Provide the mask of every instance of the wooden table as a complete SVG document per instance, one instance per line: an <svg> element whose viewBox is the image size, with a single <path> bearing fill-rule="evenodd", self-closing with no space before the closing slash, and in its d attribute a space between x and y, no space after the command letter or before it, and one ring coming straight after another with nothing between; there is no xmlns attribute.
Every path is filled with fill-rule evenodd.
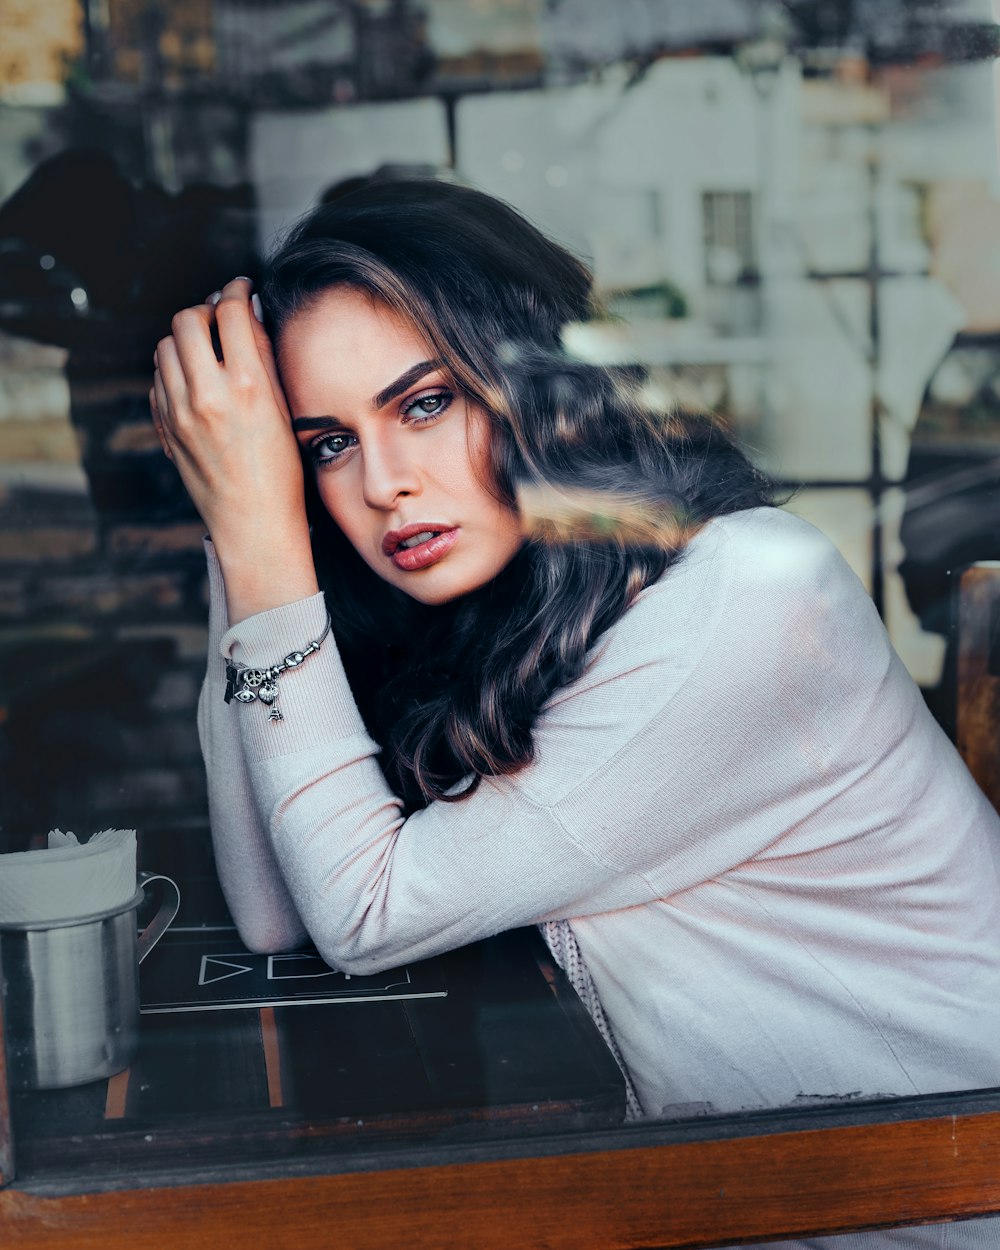
<svg viewBox="0 0 1000 1250"><path fill-rule="evenodd" d="M356 1004L352 1023L343 1005L283 1007L144 1017L139 1057L128 1074L72 1090L16 1095L12 1101L13 1143L0 1132L0 1246L29 1250L216 1250L320 1247L506 1250L721 1245L1000 1212L1000 1091L973 1092L625 1126L621 1078L584 1011L533 931L519 931L434 961L449 990L446 998Z"/></svg>
<svg viewBox="0 0 1000 1250"><path fill-rule="evenodd" d="M264 1250L297 1250L309 1246L342 1246L357 1250L531 1250L609 1250L619 1248L707 1246L942 1220L1000 1210L1000 1094L995 1092L724 1118L518 1140L326 1152L321 1148L292 1157L269 1151L266 1136L252 1161L234 1162L226 1150L200 1150L136 1177L77 1176L72 1191L62 1190L58 1177L28 1179L0 1191L0 1244L26 1250L224 1250L257 1246Z"/></svg>
<svg viewBox="0 0 1000 1250"><path fill-rule="evenodd" d="M581 1004L534 930L518 930L372 981L378 988L407 976L416 992L428 989L436 996L202 1010L141 1016L139 1055L130 1069L111 1078L70 1089L13 1093L14 1170L18 1184L46 1194L150 1182L176 1170L186 1175L284 1160L291 1168L310 1167L310 1161L417 1144L471 1141L622 1123L625 1101L622 1075ZM210 952L208 973L240 988L241 949L233 932L184 933L154 949L141 970L156 973L156 959L174 959L186 939L199 941L189 961ZM272 981L279 994L295 980Z"/></svg>

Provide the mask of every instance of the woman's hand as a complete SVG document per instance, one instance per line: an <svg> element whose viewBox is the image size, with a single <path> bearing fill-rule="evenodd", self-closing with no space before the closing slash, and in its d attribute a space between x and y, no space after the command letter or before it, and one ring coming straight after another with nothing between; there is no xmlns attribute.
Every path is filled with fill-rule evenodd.
<svg viewBox="0 0 1000 1250"><path fill-rule="evenodd" d="M244 278L227 283L217 302L185 309L172 318L172 334L158 343L150 402L154 423L166 455L174 462L212 538L224 575L231 621L313 594L318 590L310 549L301 459L278 376L271 344L251 305L251 283ZM212 326L216 329L223 359L218 360L212 341Z"/></svg>

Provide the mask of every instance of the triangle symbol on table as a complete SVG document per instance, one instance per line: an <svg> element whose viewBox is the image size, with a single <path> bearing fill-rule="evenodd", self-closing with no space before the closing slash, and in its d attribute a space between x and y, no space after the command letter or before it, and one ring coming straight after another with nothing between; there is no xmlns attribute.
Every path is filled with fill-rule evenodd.
<svg viewBox="0 0 1000 1250"><path fill-rule="evenodd" d="M213 983L252 971L252 965L237 964L217 957L207 956L202 956L201 967L198 984L202 986ZM225 968L229 971L220 972L216 971L217 968Z"/></svg>

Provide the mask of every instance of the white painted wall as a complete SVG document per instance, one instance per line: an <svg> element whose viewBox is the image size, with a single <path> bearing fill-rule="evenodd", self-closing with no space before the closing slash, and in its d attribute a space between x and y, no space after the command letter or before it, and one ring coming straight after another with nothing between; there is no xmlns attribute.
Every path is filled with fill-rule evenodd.
<svg viewBox="0 0 1000 1250"><path fill-rule="evenodd" d="M447 158L447 136L444 109L437 99L344 106L309 112L262 112L253 117L249 137L249 164L258 200L258 238L267 249L278 232L283 231L314 204L319 196L333 184L351 176L369 173L384 163L443 165Z"/></svg>

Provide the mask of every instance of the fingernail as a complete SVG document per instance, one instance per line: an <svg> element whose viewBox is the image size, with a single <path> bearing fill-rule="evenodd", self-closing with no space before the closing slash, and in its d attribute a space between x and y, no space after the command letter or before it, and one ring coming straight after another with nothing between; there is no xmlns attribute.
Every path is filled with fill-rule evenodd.
<svg viewBox="0 0 1000 1250"><path fill-rule="evenodd" d="M252 284L253 279L244 275L239 275L232 280L237 281L245 281Z"/></svg>
<svg viewBox="0 0 1000 1250"><path fill-rule="evenodd" d="M213 306L218 303L221 298L221 291L215 291L207 298L206 303Z"/></svg>
<svg viewBox="0 0 1000 1250"><path fill-rule="evenodd" d="M262 304L259 295L255 293L251 296L251 304L253 313L259 323L263 323L264 318Z"/></svg>

